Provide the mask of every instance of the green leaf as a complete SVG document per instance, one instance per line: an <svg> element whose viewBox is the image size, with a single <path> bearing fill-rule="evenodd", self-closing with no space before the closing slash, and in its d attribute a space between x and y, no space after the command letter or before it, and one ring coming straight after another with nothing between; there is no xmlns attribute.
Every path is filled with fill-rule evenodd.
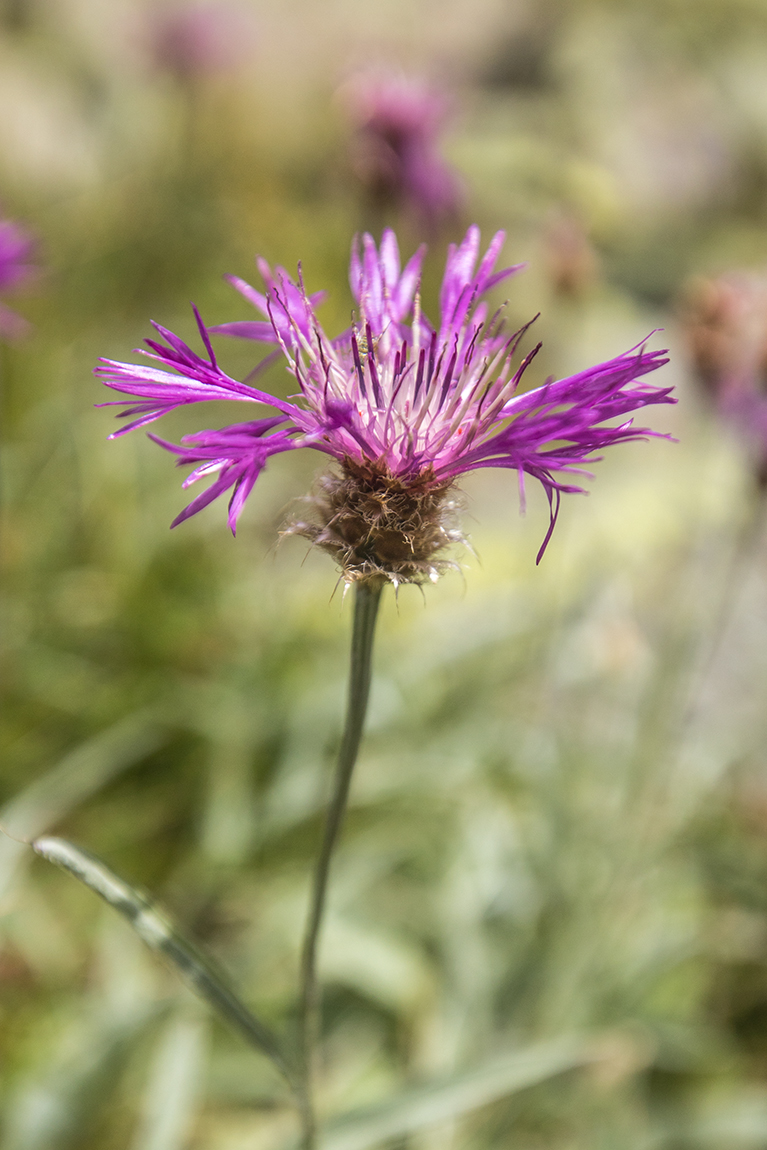
<svg viewBox="0 0 767 1150"><path fill-rule="evenodd" d="M212 960L184 937L170 918L142 892L129 885L96 857L60 838L43 837L30 844L36 853L70 873L99 895L126 919L146 945L163 955L181 975L195 993L203 999L222 1017L237 1029L249 1044L268 1056L291 1083L291 1071L276 1035L250 1012L230 987L226 978L216 967Z"/></svg>
<svg viewBox="0 0 767 1150"><path fill-rule="evenodd" d="M321 1138L321 1150L367 1150L383 1142L411 1134L430 1126L459 1117L473 1110L589 1062L596 1057L593 1044L582 1037L571 1037L542 1043L492 1059L469 1071L407 1091L386 1102L362 1111L348 1113L326 1127Z"/></svg>
<svg viewBox="0 0 767 1150"><path fill-rule="evenodd" d="M131 1144L133 1150L183 1150L195 1112L200 1104L200 1085L207 1044L207 1021L185 1011L173 1017L163 1031L150 1067L139 1127Z"/></svg>

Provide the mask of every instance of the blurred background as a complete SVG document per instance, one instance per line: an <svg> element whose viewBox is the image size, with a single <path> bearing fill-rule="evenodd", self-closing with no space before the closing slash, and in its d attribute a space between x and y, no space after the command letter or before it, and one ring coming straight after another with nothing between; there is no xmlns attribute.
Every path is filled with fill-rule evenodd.
<svg viewBox="0 0 767 1150"><path fill-rule="evenodd" d="M652 382L677 385L679 407L648 409L652 426L679 439L618 447L598 466L589 496L568 496L541 567L534 560L548 522L544 497L534 490L521 518L515 478L484 473L463 484L472 554L436 587L389 594L382 610L369 724L334 876L322 957L326 994L320 1104L326 1118L371 1107L329 1149L720 1150L767 1147L767 542L764 523L767 224L767 5L761 0L322 0L164 5L129 0L0 0L0 213L34 236L33 274L2 302L23 317L0 338L5 651L0 820L18 835L56 832L91 850L154 895L217 957L273 1026L291 1026L308 879L343 712L350 615L329 559L277 534L292 500L311 488L317 460L288 453L262 475L233 541L219 504L169 532L185 500L171 459L139 433L109 444L112 416L90 371L100 354L126 360L157 320L196 344L190 298L210 325L254 316L221 276L232 272L256 284L255 252L330 291L320 313L331 334L349 323L348 250L355 231L395 225L405 254L429 240L423 309L434 318L445 247L472 223L509 232L504 262L530 261L507 289L511 322L536 321L545 349L526 378L530 386L619 354L649 334L673 359ZM208 1014L106 905L12 841L0 841L0 1145L7 1150L282 1150L296 1133L285 1089L265 1063ZM497 1071L506 1055L587 1040L600 1056L547 1063L525 1083ZM385 1100L428 1081L442 1081L425 1120L400 1121ZM243 379L264 352L246 341L216 340L225 369ZM231 417L225 409L175 413L161 428L168 439ZM290 381L278 364L264 378L287 395Z"/></svg>

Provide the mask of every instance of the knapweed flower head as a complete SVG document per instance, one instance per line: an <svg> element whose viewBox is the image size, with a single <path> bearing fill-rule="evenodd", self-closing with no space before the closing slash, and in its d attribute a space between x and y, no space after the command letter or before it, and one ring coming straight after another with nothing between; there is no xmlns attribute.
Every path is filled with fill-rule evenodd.
<svg viewBox="0 0 767 1150"><path fill-rule="evenodd" d="M456 215L463 199L460 179L440 155L439 143L449 112L449 105L444 97L421 80L386 71L372 71L355 76L344 89L349 113L356 126L352 158L354 169L375 205L405 210L430 229Z"/></svg>
<svg viewBox="0 0 767 1150"><path fill-rule="evenodd" d="M12 221L0 219L0 294L14 290L24 284L35 276L37 270L31 262L36 244L32 236L24 229ZM30 327L23 318L0 302L0 337L13 339L23 335Z"/></svg>
<svg viewBox="0 0 767 1150"><path fill-rule="evenodd" d="M638 348L570 377L521 392L522 377L540 344L519 361L517 349L530 324L511 335L504 330L503 308L491 315L485 293L520 270L520 265L494 271L505 236L499 231L480 259L480 231L472 226L459 246L450 245L441 291L439 323L431 324L421 311L419 286L424 247L402 269L395 235L385 230L379 248L368 234L352 250L350 283L357 310L352 327L332 339L324 332L314 311L319 296L311 296L282 269L257 261L266 289L262 294L235 277L230 281L261 312L262 320L208 328L197 318L206 356L200 356L171 332L155 324L162 341L148 340L147 364L106 361L96 371L106 385L131 397L120 414L130 421L115 436L148 424L178 406L222 398L271 408L271 415L185 436L179 446L151 436L193 469L184 486L210 477L214 481L179 514L174 526L229 491L229 523L233 531L248 495L271 455L308 447L331 458L336 466L322 478L309 516L289 527L334 555L346 581L388 580L395 584L436 580L445 566L444 549L460 535L455 526L455 482L468 471L500 467L516 474L523 502L527 475L542 483L552 512L539 560L556 522L561 493L583 490L575 481L606 446L655 434L624 419L627 413L650 404L674 402L669 391L640 381L667 361L664 352ZM275 344L298 388L287 401L229 377L217 363L209 334L234 335Z"/></svg>
<svg viewBox="0 0 767 1150"><path fill-rule="evenodd" d="M733 428L747 447L758 484L767 488L767 276L754 273L734 272L713 279L699 278L688 284L682 312L683 329L696 378L717 414Z"/></svg>

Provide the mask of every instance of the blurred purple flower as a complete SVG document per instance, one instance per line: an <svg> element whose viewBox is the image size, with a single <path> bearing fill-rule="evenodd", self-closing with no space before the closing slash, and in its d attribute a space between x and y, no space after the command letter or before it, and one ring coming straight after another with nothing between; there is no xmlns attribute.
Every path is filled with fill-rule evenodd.
<svg viewBox="0 0 767 1150"><path fill-rule="evenodd" d="M32 279L37 271L31 260L36 244L34 239L24 228L9 220L0 220L0 293L15 289ZM0 302L0 337L16 338L24 334L29 328L27 321Z"/></svg>
<svg viewBox="0 0 767 1150"><path fill-rule="evenodd" d="M209 4L202 3L169 8L154 14L152 26L152 55L159 66L183 80L226 70L238 62L242 56L246 27L244 13L238 8L222 4Z"/></svg>
<svg viewBox="0 0 767 1150"><path fill-rule="evenodd" d="M356 126L352 160L354 169L374 202L380 206L393 206L409 212L431 229L456 215L463 200L460 179L441 157L438 145L449 111L447 99L421 81L391 72L369 72L354 77L344 89L349 113Z"/></svg>
<svg viewBox="0 0 767 1150"><path fill-rule="evenodd" d="M381 574L395 582L437 577L430 557L454 537L437 516L438 506L458 476L475 469L499 466L516 472L523 502L526 473L541 482L551 507L550 525L538 557L542 556L556 521L561 493L583 490L571 481L605 446L656 434L623 419L627 413L650 404L673 403L669 388L653 387L638 380L667 362L664 352L638 348L565 379L519 394L520 379L541 344L514 367L515 352L530 324L508 336L499 311L489 318L483 295L523 266L494 269L505 235L499 231L480 260L480 231L473 225L459 246L450 245L440 296L441 321L435 328L421 313L419 291L423 245L402 270L395 233L385 230L379 249L369 234L353 247L349 282L360 313L351 328L332 340L322 330L300 276L296 285L283 269L258 263L267 288L264 295L238 279L233 282L267 319L251 324L229 324L207 329L196 315L208 358L200 357L175 335L155 324L164 342L148 340L148 357L177 374L152 366L104 360L96 372L107 386L131 396L120 415L132 421L113 436L147 424L178 406L210 399L232 399L270 406L277 415L185 436L179 446L156 440L194 469L184 486L209 475L216 480L176 518L176 525L231 488L229 522L232 530L255 481L271 455L306 446L336 459L343 474L325 483L323 528L298 528L338 556L348 579ZM295 402L284 400L232 379L217 365L208 333L242 336L278 344L299 387Z"/></svg>
<svg viewBox="0 0 767 1150"><path fill-rule="evenodd" d="M688 285L683 310L683 329L697 379L717 412L734 428L748 447L757 481L761 487L767 488L767 277L753 273L733 272L714 279L698 278Z"/></svg>

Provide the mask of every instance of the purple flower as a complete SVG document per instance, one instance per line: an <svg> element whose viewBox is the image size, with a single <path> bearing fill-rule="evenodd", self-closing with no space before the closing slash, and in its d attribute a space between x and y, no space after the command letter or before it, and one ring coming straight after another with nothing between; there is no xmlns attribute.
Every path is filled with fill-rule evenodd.
<svg viewBox="0 0 767 1150"><path fill-rule="evenodd" d="M397 582L437 578L441 564L433 557L460 533L447 527L454 504L448 495L457 477L487 466L515 471L523 500L526 474L541 482L551 507L550 525L537 559L543 554L556 521L561 493L583 490L574 480L605 446L657 434L625 420L627 413L650 404L674 402L667 388L653 387L639 379L667 362L664 352L638 348L575 375L520 394L520 379L541 344L516 364L516 350L529 325L508 336L499 311L490 317L483 295L522 267L494 270L505 236L499 231L481 259L479 230L473 225L459 246L450 245L440 297L441 322L434 327L421 312L419 290L423 246L402 269L396 237L385 230L379 249L369 234L353 247L349 281L359 311L351 329L331 340L315 317L314 300L279 267L274 275L263 262L258 263L267 286L263 296L239 280L234 283L269 321L210 328L211 333L233 334L277 344L299 389L289 402L232 379L218 366L206 328L196 315L207 358L201 358L172 333L155 324L164 342L148 341L148 358L163 367L107 361L95 371L108 386L131 397L120 414L131 421L114 436L146 424L178 406L210 399L229 399L270 406L277 415L185 436L180 447L157 440L195 468L185 484L214 475L215 482L177 517L174 526L231 488L229 520L233 531L245 500L269 456L306 446L333 458L341 470L323 479L315 510L320 523L301 522L290 527L335 554L348 580L383 576Z"/></svg>
<svg viewBox="0 0 767 1150"><path fill-rule="evenodd" d="M33 278L37 270L30 261L36 244L31 235L18 225L8 220L0 220L0 293L13 290ZM24 334L30 325L20 316L0 302L0 337L15 338Z"/></svg>
<svg viewBox="0 0 767 1150"><path fill-rule="evenodd" d="M152 52L157 63L182 80L225 71L241 59L249 34L244 14L240 9L224 4L201 3L169 9L154 17Z"/></svg>
<svg viewBox="0 0 767 1150"><path fill-rule="evenodd" d="M432 229L457 213L463 198L459 178L440 156L438 144L448 113L448 105L444 98L421 81L388 72L372 72L359 75L350 82L345 91L350 114L357 126L352 158L354 169L376 205L400 207L416 216L419 222Z"/></svg>

